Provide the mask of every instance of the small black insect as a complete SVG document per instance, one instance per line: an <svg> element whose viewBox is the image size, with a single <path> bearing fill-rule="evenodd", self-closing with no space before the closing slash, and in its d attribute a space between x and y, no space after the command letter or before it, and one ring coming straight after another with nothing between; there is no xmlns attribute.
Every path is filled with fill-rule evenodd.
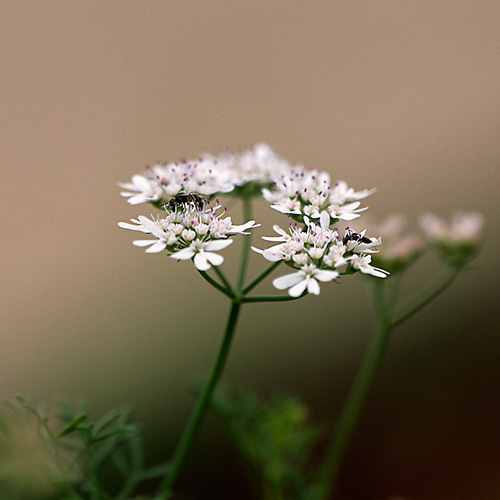
<svg viewBox="0 0 500 500"><path fill-rule="evenodd" d="M190 205L194 206L199 211L203 210L204 205L208 200L202 197L202 195L195 193L190 193L180 192L175 195L169 202L165 202L164 205L168 206L171 211L175 211L176 207L181 207L185 206Z"/></svg>
<svg viewBox="0 0 500 500"><path fill-rule="evenodd" d="M367 237L363 236L360 234L355 232L348 228L346 228L346 232L342 241L345 246L348 242L353 241L360 243L365 243L367 244L372 243L372 240Z"/></svg>

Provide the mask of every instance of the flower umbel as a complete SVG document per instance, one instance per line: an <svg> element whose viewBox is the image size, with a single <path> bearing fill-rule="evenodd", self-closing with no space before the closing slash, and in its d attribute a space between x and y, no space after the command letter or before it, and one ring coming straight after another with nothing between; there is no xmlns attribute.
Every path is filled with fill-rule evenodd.
<svg viewBox="0 0 500 500"><path fill-rule="evenodd" d="M199 271L207 271L212 265L217 266L223 263L223 257L215 253L229 246L233 240L227 238L237 234L249 234L247 230L260 226L252 220L242 225L234 225L230 217L223 218L224 211L216 216L221 206L199 209L193 203L183 206L176 206L173 211L168 211L168 205L165 205L167 213L165 218L139 216L137 220L132 219L133 224L121 222L117 225L123 228L143 232L152 235L157 239L135 240L133 244L140 247L148 247L146 253L156 253L167 250L172 258L179 260L192 260Z"/></svg>
<svg viewBox="0 0 500 500"><path fill-rule="evenodd" d="M253 247L254 251L262 254L265 259L272 262L282 261L298 271L274 280L273 285L279 289L290 288L289 294L293 296L300 296L305 290L316 295L320 292L318 281L332 281L342 274L358 271L378 277L385 278L388 273L384 270L370 266L370 254L378 251L376 247L381 243L380 238L367 238L364 231L357 233L347 227L341 239L337 229L330 229L330 217L327 212L323 212L320 217L320 225L305 216L305 227L300 227L297 223L291 224L288 233L275 224L273 228L280 236L272 237L263 237L263 239L279 243L269 248L264 250ZM338 271L344 267L344 272Z"/></svg>
<svg viewBox="0 0 500 500"><path fill-rule="evenodd" d="M383 242L380 252L371 257L374 263L388 270L392 273L401 272L414 262L423 252L425 248L425 243L419 236L410 230L407 219L402 215L398 214L394 214L378 223L369 218L365 221L365 226L375 233L380 235Z"/></svg>
<svg viewBox="0 0 500 500"><path fill-rule="evenodd" d="M484 217L479 212L472 212L468 213L457 213L452 218L449 225L442 219L430 213L421 216L420 221L421 226L428 239L439 255L445 262L453 267L461 267L467 263L479 250L482 240L482 234L484 223Z"/></svg>
<svg viewBox="0 0 500 500"><path fill-rule="evenodd" d="M356 192L343 181L338 182L332 187L329 174L316 169L309 171L300 166L291 169L276 180L272 189L263 189L263 196L270 203L272 208L278 211L300 220L305 216L315 219L319 219L322 212L326 211L333 220L352 220L359 217L359 213L367 209L360 207L360 200L374 193L375 189Z"/></svg>

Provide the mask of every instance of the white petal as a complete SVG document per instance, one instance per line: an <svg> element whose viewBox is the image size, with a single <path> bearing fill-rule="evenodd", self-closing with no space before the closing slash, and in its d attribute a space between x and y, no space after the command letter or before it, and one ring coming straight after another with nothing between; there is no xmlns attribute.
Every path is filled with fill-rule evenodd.
<svg viewBox="0 0 500 500"><path fill-rule="evenodd" d="M289 213L289 212L288 208L281 206L283 205L276 204L274 204L270 207L282 213Z"/></svg>
<svg viewBox="0 0 500 500"><path fill-rule="evenodd" d="M134 246L143 247L155 244L156 242L156 240L137 240L133 241L133 243Z"/></svg>
<svg viewBox="0 0 500 500"><path fill-rule="evenodd" d="M308 283L307 287L308 293L311 293L315 295L319 295L320 291L320 287L317 281L313 278L311 278Z"/></svg>
<svg viewBox="0 0 500 500"><path fill-rule="evenodd" d="M178 260L187 260L192 258L195 253L191 247L188 247L174 253L169 256L172 258L174 258Z"/></svg>
<svg viewBox="0 0 500 500"><path fill-rule="evenodd" d="M251 245L251 249L257 253L262 254L263 254L264 251L256 247L252 246Z"/></svg>
<svg viewBox="0 0 500 500"><path fill-rule="evenodd" d="M148 233L150 232L145 228L144 228L140 222L133 219L130 219L136 224L131 224L124 222L119 222L118 225L119 227L132 230Z"/></svg>
<svg viewBox="0 0 500 500"><path fill-rule="evenodd" d="M306 288L308 284L308 280L307 279L303 279L303 280L293 287L288 291L289 295L293 297L299 297L303 293Z"/></svg>
<svg viewBox="0 0 500 500"><path fill-rule="evenodd" d="M360 217L360 215L355 213L346 213L342 212L337 215L337 218L341 220L350 221Z"/></svg>
<svg viewBox="0 0 500 500"><path fill-rule="evenodd" d="M147 202L147 197L142 193L136 195L131 197L127 200L129 204L134 205L140 204L145 202L146 200Z"/></svg>
<svg viewBox="0 0 500 500"><path fill-rule="evenodd" d="M262 239L266 241L277 241L282 242L287 240L288 238L288 236L284 235L286 236L272 237L263 236Z"/></svg>
<svg viewBox="0 0 500 500"><path fill-rule="evenodd" d="M280 226L276 225L273 225L273 230L279 234L286 237L288 236L285 230L283 230Z"/></svg>
<svg viewBox="0 0 500 500"><path fill-rule="evenodd" d="M272 249L267 249L262 252L264 258L269 261L272 262L277 262L283 259L283 257L281 254L271 250Z"/></svg>
<svg viewBox="0 0 500 500"><path fill-rule="evenodd" d="M367 268L366 273L370 274L376 277L382 278L386 278L390 273L382 269L371 266L367 266ZM363 269L360 270L363 271Z"/></svg>
<svg viewBox="0 0 500 500"><path fill-rule="evenodd" d="M132 181L135 186L142 192L151 191L151 185L147 178L141 175L136 175L132 176Z"/></svg>
<svg viewBox="0 0 500 500"><path fill-rule="evenodd" d="M329 228L330 222L330 215L327 211L323 211L320 216L320 222L321 228L325 230L325 229Z"/></svg>
<svg viewBox="0 0 500 500"><path fill-rule="evenodd" d="M218 239L220 240L215 240L207 242L208 243L203 244L203 249L207 251L216 251L221 250L227 247L233 243L233 239Z"/></svg>
<svg viewBox="0 0 500 500"><path fill-rule="evenodd" d="M151 247L146 250L146 253L158 253L162 251L166 248L166 243L163 239L163 241L156 241Z"/></svg>
<svg viewBox="0 0 500 500"><path fill-rule="evenodd" d="M288 274L277 278L273 280L273 286L278 289L282 290L291 287L304 280L304 276L296 272L297 273Z"/></svg>
<svg viewBox="0 0 500 500"><path fill-rule="evenodd" d="M207 254L204 252L200 252L195 255L194 259L194 263L197 269L201 271L206 271L211 268L210 264L207 259Z"/></svg>
<svg viewBox="0 0 500 500"><path fill-rule="evenodd" d="M155 221L143 216L138 216L139 220L142 224L148 231L149 232L158 238L161 239L165 238L165 234Z"/></svg>
<svg viewBox="0 0 500 500"><path fill-rule="evenodd" d="M251 220L246 223L242 225L232 225L229 231L230 233L247 234L251 234L246 232L244 232L248 229L258 227L261 225L259 224L255 224L255 220Z"/></svg>
<svg viewBox="0 0 500 500"><path fill-rule="evenodd" d="M324 282L333 280L339 276L339 273L335 271L323 270L318 270L314 275L314 277L320 281Z"/></svg>
<svg viewBox="0 0 500 500"><path fill-rule="evenodd" d="M212 265L217 266L221 265L222 264L224 260L223 256L220 255L212 252L205 252L205 254L208 260Z"/></svg>

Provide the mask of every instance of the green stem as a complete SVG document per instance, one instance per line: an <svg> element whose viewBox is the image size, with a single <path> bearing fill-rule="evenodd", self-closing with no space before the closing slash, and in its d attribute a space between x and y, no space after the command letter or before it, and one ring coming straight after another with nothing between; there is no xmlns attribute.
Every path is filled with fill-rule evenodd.
<svg viewBox="0 0 500 500"><path fill-rule="evenodd" d="M410 297L403 302L400 306L397 306L393 315L391 323L393 328L397 326L414 314L430 302L446 288L452 283L459 273L460 269L458 268L446 267L438 275Z"/></svg>
<svg viewBox="0 0 500 500"><path fill-rule="evenodd" d="M224 294L231 298L233 297L233 294L231 290L227 288L220 284L216 281L205 271L199 271L200 275L209 283Z"/></svg>
<svg viewBox="0 0 500 500"><path fill-rule="evenodd" d="M225 276L219 268L218 266L213 266L213 268L216 273L219 277L227 289L228 290L231 292L231 296L235 295L234 294L233 288Z"/></svg>
<svg viewBox="0 0 500 500"><path fill-rule="evenodd" d="M256 286L268 275L277 267L282 263L282 261L278 261L273 263L267 268L263 271L253 280L246 286L244 287L242 291L243 295L245 295L246 294Z"/></svg>
<svg viewBox="0 0 500 500"><path fill-rule="evenodd" d="M298 297L294 297L287 295L283 296L261 296L247 297L243 297L241 300L242 303L249 303L270 302L276 302L291 301L299 299L305 296L303 295Z"/></svg>
<svg viewBox="0 0 500 500"><path fill-rule="evenodd" d="M247 267L248 258L251 245L251 238L252 234L244 235L245 236L242 243L242 250L237 280L237 289L241 289L244 281L245 274ZM251 206L251 199L248 197L243 197L243 219L245 223L251 220L252 213Z"/></svg>
<svg viewBox="0 0 500 500"><path fill-rule="evenodd" d="M226 327L217 355L209 375L196 406L187 423L170 463L169 472L167 476L160 485L158 492L159 498L167 498L171 497L173 485L179 474L186 457L191 444L202 421L209 403L216 384L222 372L228 354L235 329L241 304L233 299Z"/></svg>
<svg viewBox="0 0 500 500"><path fill-rule="evenodd" d="M384 321L379 321L366 349L360 368L343 408L336 426L334 435L319 473L313 491L312 499L326 499L333 488L346 450L360 417L362 409L379 368L389 340L391 329L390 325Z"/></svg>
<svg viewBox="0 0 500 500"><path fill-rule="evenodd" d="M356 426L359 421L362 410L379 369L389 341L390 335L393 329L421 309L443 291L457 276L459 269L455 268L447 268L435 278L401 305L394 307L396 289L390 289L387 297L384 288L388 285L395 285L377 280L372 282L372 296L376 317L376 327L367 347L360 367L337 423L334 435L328 449L322 466L310 491L309 500L325 500L333 489L344 456Z"/></svg>

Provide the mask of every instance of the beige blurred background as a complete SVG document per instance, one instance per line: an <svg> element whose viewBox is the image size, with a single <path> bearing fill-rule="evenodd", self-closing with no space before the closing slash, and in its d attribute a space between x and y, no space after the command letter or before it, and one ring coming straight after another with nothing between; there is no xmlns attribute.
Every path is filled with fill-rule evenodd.
<svg viewBox="0 0 500 500"><path fill-rule="evenodd" d="M228 304L199 278L192 266L132 247L133 234L118 228L116 222L152 212L149 206L128 206L116 186L158 159L172 160L265 141L290 162L320 168L358 188L379 188L369 201L371 215L382 216L398 211L413 218L427 209L447 216L458 209L478 209L488 217L487 237L483 253L442 297L397 331L343 470L339 499L385 499L393 495L415 500L500 498L499 307L498 237L500 132L500 3L493 1L396 2L216 1L9 1L0 2L1 100L1 301L0 397L4 399L20 393L46 401L59 394L85 395L96 412L126 403L132 406L151 444L150 460L160 460L171 449L194 402L189 390L193 376L206 374L224 323ZM333 423L369 335L370 311L362 281L356 277L339 286L324 286L321 296L292 304L248 306L244 311L224 378L229 385L251 387L266 396L282 390L304 398L314 420ZM243 477L218 423L210 417L202 429L178 489L192 498L245 499ZM407 291L440 268L431 256L422 260L404 285ZM257 211L265 235L282 218L262 204ZM230 268L238 260L236 247L224 252ZM254 258L255 271L263 264Z"/></svg>

